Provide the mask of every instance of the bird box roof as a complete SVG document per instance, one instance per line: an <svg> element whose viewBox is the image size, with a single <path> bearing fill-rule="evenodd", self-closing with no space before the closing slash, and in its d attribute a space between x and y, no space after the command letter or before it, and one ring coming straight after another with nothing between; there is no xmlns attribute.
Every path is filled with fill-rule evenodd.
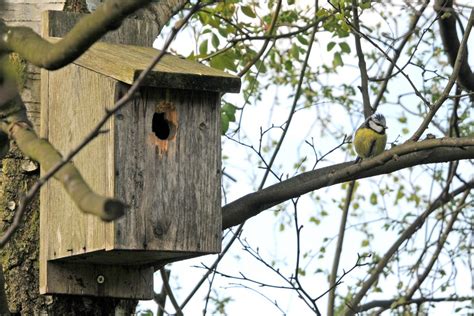
<svg viewBox="0 0 474 316"><path fill-rule="evenodd" d="M241 82L239 77L232 75L220 70L209 67L194 61L189 60L167 53L146 77L143 85L167 88L214 91L219 92L231 92L236 93L240 91ZM82 55L73 62L75 64L128 84L132 84L157 55L160 52L154 48L101 42L97 42ZM50 38L54 41L60 39L56 38Z"/></svg>

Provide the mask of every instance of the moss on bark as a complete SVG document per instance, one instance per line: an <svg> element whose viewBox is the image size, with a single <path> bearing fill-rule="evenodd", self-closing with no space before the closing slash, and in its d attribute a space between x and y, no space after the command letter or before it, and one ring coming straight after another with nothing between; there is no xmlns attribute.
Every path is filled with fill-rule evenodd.
<svg viewBox="0 0 474 316"><path fill-rule="evenodd" d="M25 215L23 223L12 239L0 252L0 256L5 276L7 286L6 290L11 312L26 315L33 315L38 309L38 307L45 306L45 299L40 297L38 290L38 283L39 273L38 269L39 211L39 204L37 198L29 206ZM22 169L25 159L15 147L2 161L2 172L0 176L0 216L2 229L9 224L13 216L15 209L18 205L19 195L32 185L37 178L39 169L29 172Z"/></svg>

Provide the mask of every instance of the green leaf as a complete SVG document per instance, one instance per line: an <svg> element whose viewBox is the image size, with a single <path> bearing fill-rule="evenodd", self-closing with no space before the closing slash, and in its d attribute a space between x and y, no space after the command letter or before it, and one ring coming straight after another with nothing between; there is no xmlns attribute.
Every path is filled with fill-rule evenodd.
<svg viewBox="0 0 474 316"><path fill-rule="evenodd" d="M300 34L297 35L297 39L301 44L306 45L310 44L309 43L307 39L303 36Z"/></svg>
<svg viewBox="0 0 474 316"><path fill-rule="evenodd" d="M211 42L213 46L213 47L217 49L220 43L219 39L217 35L213 34L212 37Z"/></svg>
<svg viewBox="0 0 474 316"><path fill-rule="evenodd" d="M315 223L317 225L321 224L320 223L320 220L314 217L310 217L309 221Z"/></svg>
<svg viewBox="0 0 474 316"><path fill-rule="evenodd" d="M221 112L225 113L225 114L231 122L235 122L235 116L236 108L233 104L229 103L226 102L222 107L221 110Z"/></svg>
<svg viewBox="0 0 474 316"><path fill-rule="evenodd" d="M343 65L343 61L340 53L338 52L337 51L334 55L333 63L333 67L335 68L339 66L342 66Z"/></svg>
<svg viewBox="0 0 474 316"><path fill-rule="evenodd" d="M247 16L252 18L256 18L256 15L253 9L249 6L242 6L241 9L242 13L243 13Z"/></svg>
<svg viewBox="0 0 474 316"><path fill-rule="evenodd" d="M229 120L228 116L223 113L221 113L221 134L224 135L227 131L229 127Z"/></svg>
<svg viewBox="0 0 474 316"><path fill-rule="evenodd" d="M371 1L369 0L362 0L359 5L361 9L367 9L371 8Z"/></svg>
<svg viewBox="0 0 474 316"><path fill-rule="evenodd" d="M281 224L280 222L279 229L280 232L285 230L285 226L282 222Z"/></svg>
<svg viewBox="0 0 474 316"><path fill-rule="evenodd" d="M207 39L205 40L200 44L199 49L199 54L202 55L206 55L208 50L208 41Z"/></svg>
<svg viewBox="0 0 474 316"><path fill-rule="evenodd" d="M370 196L370 202L372 205L376 205L377 203L377 195L374 193L373 192Z"/></svg>
<svg viewBox="0 0 474 316"><path fill-rule="evenodd" d="M342 52L345 53L349 54L351 51L350 47L346 42L343 42L339 43L339 45L341 49Z"/></svg>
<svg viewBox="0 0 474 316"><path fill-rule="evenodd" d="M363 240L361 244L362 247L366 247L369 246L369 241L367 240Z"/></svg>
<svg viewBox="0 0 474 316"><path fill-rule="evenodd" d="M334 42L329 42L327 45L327 51L330 51L335 47L336 43Z"/></svg>
<svg viewBox="0 0 474 316"><path fill-rule="evenodd" d="M323 8L319 10L318 10L316 14L317 17L320 18L330 16L331 14L327 9Z"/></svg>
<svg viewBox="0 0 474 316"><path fill-rule="evenodd" d="M299 59L299 49L297 45L293 45L290 52L292 57L297 60Z"/></svg>
<svg viewBox="0 0 474 316"><path fill-rule="evenodd" d="M398 117L398 121L401 123L407 123L407 117L403 116L399 118Z"/></svg>
<svg viewBox="0 0 474 316"><path fill-rule="evenodd" d="M211 59L210 62L211 67L216 68L222 70L228 69L234 71L236 71L235 60L231 54L220 54Z"/></svg>

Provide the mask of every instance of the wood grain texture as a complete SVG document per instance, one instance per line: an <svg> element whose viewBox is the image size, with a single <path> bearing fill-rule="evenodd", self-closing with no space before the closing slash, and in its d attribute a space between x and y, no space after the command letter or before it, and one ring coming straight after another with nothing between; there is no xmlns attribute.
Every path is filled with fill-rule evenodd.
<svg viewBox="0 0 474 316"><path fill-rule="evenodd" d="M58 270L51 270L47 260L63 255L84 252L80 245L86 246L85 250L110 248L113 243L113 238L103 238L114 234L110 226L99 222L91 217L83 215L68 200L59 184L50 181L41 189L40 218L40 289L42 293L60 293L77 294L78 288L70 283L73 279L66 278L68 274L74 272L77 262L62 268L72 270L59 273ZM80 71L73 64L70 69L65 69L55 72L41 71L41 136L47 138L55 138L67 134L58 146L64 152L71 148L73 140L80 138L79 134L86 133L94 120L98 120L103 113L104 106L115 100L114 94L116 82L107 78L99 83L90 79L99 77L102 75L85 70L88 74L80 74L77 79L69 76ZM112 42L139 45L148 45L153 42L155 35L151 30L157 28L152 24L135 21L124 23L120 29L106 35L105 39ZM95 161L86 159L90 149L75 160L80 170L88 174L86 181L92 176L96 180L88 181L93 187L113 191L113 177L106 172L113 171L113 141L110 141L109 156L102 151L102 162L110 163L109 168L93 169ZM43 14L42 35L46 37L51 36L63 36L78 19L68 23L68 18L75 15L61 12L52 14ZM149 291L153 287L148 283L152 281L151 274L137 280L137 285L143 285L142 291ZM58 200L66 201L71 207L68 214L60 214L66 208L55 209ZM76 130L66 133L65 129L70 127L69 122L79 116L85 125L75 122ZM113 296L120 288L100 293L106 296ZM73 248L53 244L60 240ZM131 297L142 295L138 292L120 296ZM66 230L65 234L57 230L61 224ZM78 165L85 161L89 166L84 169ZM102 242L99 246L97 237L103 233ZM124 275L127 270L119 270L117 275ZM114 135L110 133L101 136L110 138ZM95 148L103 139L95 140ZM99 262L104 262L104 257L99 255ZM122 258L118 256L116 261L110 260L115 264ZM136 278L133 270L129 277ZM58 211L57 215L53 215L53 210ZM55 280L64 282L60 285ZM91 94L98 98L93 100ZM81 271L87 270L83 265ZM106 87L98 86L105 83ZM86 239L80 241L85 235ZM62 221L56 224L56 220ZM57 145L53 140L53 145Z"/></svg>
<svg viewBox="0 0 474 316"><path fill-rule="evenodd" d="M48 10L62 10L65 2L64 0L59 0L55 1L47 0L22 1L18 0L4 0L7 4L6 10L0 10L0 18L4 20L7 25L14 26L26 26L31 28L40 35L41 29L41 16L43 11ZM9 4L15 4L13 5L7 5Z"/></svg>
<svg viewBox="0 0 474 316"><path fill-rule="evenodd" d="M196 62L174 56L170 54L166 54L148 75L145 79L144 85L149 86L182 89L187 89L226 92L240 92L240 78L222 71L206 66ZM73 63L108 76L128 84L132 84L147 67L160 51L153 48L127 45L120 45L101 42L95 44ZM51 41L59 41L59 38L51 38Z"/></svg>
<svg viewBox="0 0 474 316"><path fill-rule="evenodd" d="M116 221L116 247L123 249L140 249L174 251L193 253L211 253L220 251L221 240L220 189L220 129L219 94L210 92L143 88L141 92L142 97L123 109L116 119L115 132L116 130L116 196L122 196L131 207L130 215ZM175 135L167 142L165 148L152 131L153 114L161 111L163 103L175 107L177 123Z"/></svg>
<svg viewBox="0 0 474 316"><path fill-rule="evenodd" d="M115 81L94 72L86 71L78 66L72 65L49 74L49 102L48 139L60 152L67 153L81 141L98 122L105 112L105 108L113 105L113 98L115 86ZM49 237L48 252L48 259L66 257L80 253L104 249L104 241L109 238L106 234L106 224L96 217L81 212L56 180L51 182L45 190L50 194L44 197L49 208L47 212L48 231L53 232ZM110 164L110 152L113 152L113 134L109 131L113 129L113 119L105 127L109 132L101 134L76 156L74 163L81 173L84 179L96 193L108 196L113 196L113 168Z"/></svg>
<svg viewBox="0 0 474 316"><path fill-rule="evenodd" d="M98 265L73 263L48 262L48 268L49 269L47 286L41 289L41 293L69 294L73 293L79 295L102 296L108 296L120 298L126 298L133 297L137 299L146 299L148 300L153 298L153 268L149 267L106 265L102 264Z"/></svg>
<svg viewBox="0 0 474 316"><path fill-rule="evenodd" d="M155 23L137 19L125 19L122 23L121 27L113 31L106 34L101 40L101 42L151 47L159 32L159 26ZM50 25L49 30L48 37L64 37L67 33L85 14L59 11L47 11L43 13L43 20L48 21ZM130 30L133 30L133 34L131 34Z"/></svg>

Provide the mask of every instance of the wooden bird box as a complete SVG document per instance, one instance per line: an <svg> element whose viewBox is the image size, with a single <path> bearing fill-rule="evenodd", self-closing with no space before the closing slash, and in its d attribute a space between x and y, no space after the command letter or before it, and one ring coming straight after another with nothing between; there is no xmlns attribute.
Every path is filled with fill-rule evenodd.
<svg viewBox="0 0 474 316"><path fill-rule="evenodd" d="M121 110L110 119L100 135L72 160L93 190L103 195L119 198L131 206L126 215L112 223L104 223L99 218L80 212L58 182L50 180L41 191L40 265L40 293L56 293L149 299L153 297L153 269L166 263L206 254L218 253L221 248L221 213L220 180L221 176L220 123L220 98L222 93L240 91L240 79L236 77L191 61L166 54L162 60L147 77L139 93ZM42 136L46 138L62 153L67 153L81 142L84 137L127 90L137 77L158 53L152 48L105 43L96 44L72 64L59 70L42 73ZM48 25L56 24L49 20Z"/></svg>

